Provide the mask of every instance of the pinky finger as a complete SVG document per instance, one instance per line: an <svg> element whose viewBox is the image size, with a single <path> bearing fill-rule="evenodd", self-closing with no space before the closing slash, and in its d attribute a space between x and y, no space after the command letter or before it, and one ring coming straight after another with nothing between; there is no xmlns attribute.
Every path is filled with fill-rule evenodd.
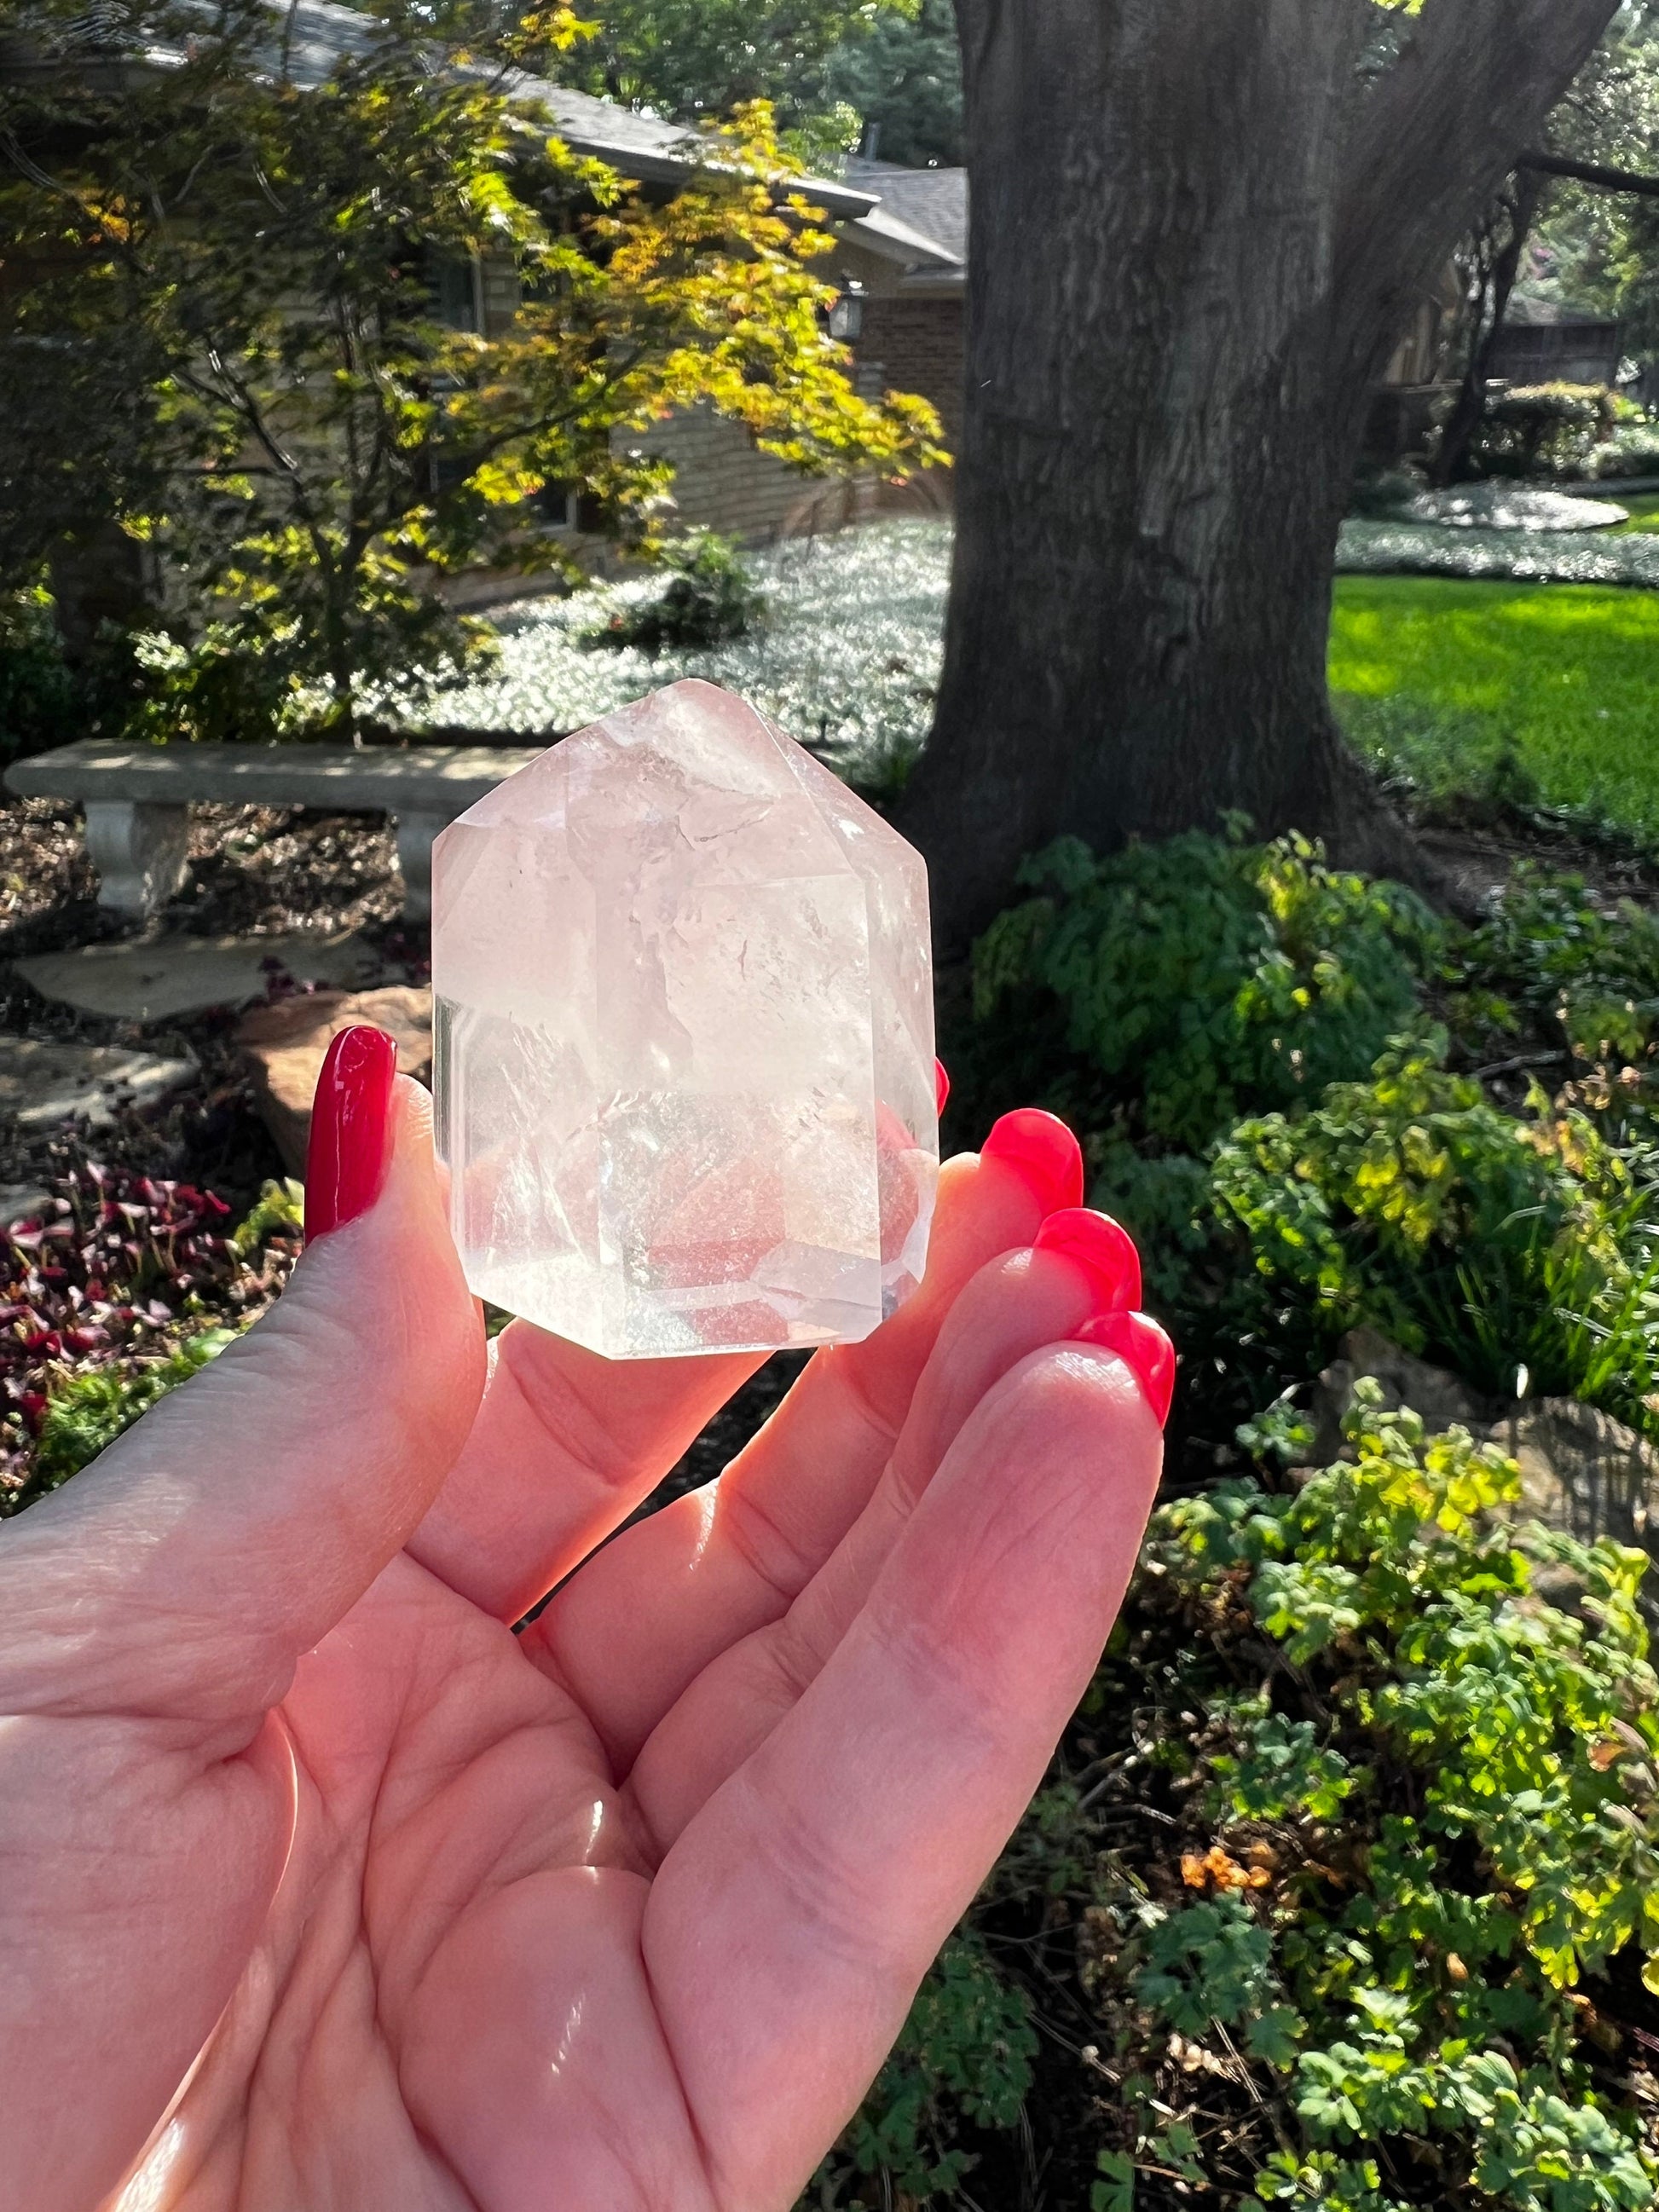
<svg viewBox="0 0 1659 2212"><path fill-rule="evenodd" d="M927 1966L969 1900L1037 1786L1057 1737L1086 1685L1122 1598L1158 1478L1158 1425L1135 1372L1114 1350L1074 1343L1036 1352L1002 1378L965 1424L835 1655L773 1734L687 1827L657 1874L642 1933L647 1971L720 2202L786 2204L854 2109L896 2033Z"/></svg>

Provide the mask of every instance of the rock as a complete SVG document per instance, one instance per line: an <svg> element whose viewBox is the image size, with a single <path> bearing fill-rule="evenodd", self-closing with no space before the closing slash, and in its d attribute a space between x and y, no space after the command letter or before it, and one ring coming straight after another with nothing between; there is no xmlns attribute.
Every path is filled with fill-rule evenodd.
<svg viewBox="0 0 1659 2212"><path fill-rule="evenodd" d="M1485 528L1527 532L1572 532L1605 528L1628 520L1630 512L1607 499L1580 497L1547 489L1516 483L1487 483L1419 494L1407 503L1406 511L1412 520L1456 528Z"/></svg>
<svg viewBox="0 0 1659 2212"><path fill-rule="evenodd" d="M292 1174L303 1176L314 1089L330 1042L339 1030L363 1022L386 1030L397 1042L399 1070L424 1081L430 1079L432 1006L430 988L401 986L356 994L319 991L253 1008L244 1017L235 1036L252 1063L256 1104Z"/></svg>
<svg viewBox="0 0 1659 2212"><path fill-rule="evenodd" d="M1392 1410L1406 1405L1420 1415L1431 1433L1458 1424L1479 1433L1498 1415L1499 1403L1480 1394L1454 1373L1436 1367L1409 1354L1376 1330L1361 1327L1350 1331L1340 1341L1338 1358L1316 1378L1308 1407L1316 1425L1316 1440L1308 1453L1308 1464L1322 1467L1347 1454L1341 1423L1353 1402L1353 1384L1361 1376L1373 1376L1382 1388L1384 1406Z"/></svg>
<svg viewBox="0 0 1659 2212"><path fill-rule="evenodd" d="M1588 1543L1605 1535L1659 1557L1659 1455L1647 1441L1604 1412L1570 1399L1547 1399L1519 1405L1511 1416L1492 1424L1486 1435L1519 1462L1522 1488L1516 1517L1538 1520Z"/></svg>
<svg viewBox="0 0 1659 2212"><path fill-rule="evenodd" d="M1344 1452L1340 1423L1352 1401L1354 1381L1367 1373L1382 1383L1386 1406L1408 1405L1422 1416L1431 1434L1460 1424L1478 1441L1495 1443L1520 1465L1522 1494L1504 1517L1518 1522L1538 1521L1588 1544L1603 1537L1645 1551L1659 1564L1659 1449L1606 1413L1568 1398L1521 1401L1505 1409L1452 1374L1409 1356L1376 1331L1361 1328L1343 1338L1338 1358L1317 1378L1310 1404L1319 1432L1307 1455L1310 1466L1326 1466ZM1578 1611L1583 1581L1570 1568L1540 1564L1533 1572L1535 1594L1568 1610ZM1659 1626L1658 1568L1643 1589L1644 1611Z"/></svg>
<svg viewBox="0 0 1659 2212"><path fill-rule="evenodd" d="M362 937L348 933L330 938L297 935L211 939L173 935L146 943L89 945L76 951L19 960L15 970L44 995L88 1013L149 1024L218 1006L237 1006L264 997L270 977L279 968L297 981L345 985L374 981L379 957Z"/></svg>
<svg viewBox="0 0 1659 2212"><path fill-rule="evenodd" d="M51 1194L44 1186L24 1182L0 1183L0 1226L9 1228L42 1212L51 1202Z"/></svg>
<svg viewBox="0 0 1659 2212"><path fill-rule="evenodd" d="M186 1055L166 1058L118 1048L100 1048L0 1036L0 1112L24 1129L40 1129L79 1118L95 1127L109 1123L120 1106L148 1106L193 1079L198 1071L196 1060ZM16 1186L26 1200L38 1195L30 1186ZM26 1203L18 1205L18 1214L28 1210Z"/></svg>

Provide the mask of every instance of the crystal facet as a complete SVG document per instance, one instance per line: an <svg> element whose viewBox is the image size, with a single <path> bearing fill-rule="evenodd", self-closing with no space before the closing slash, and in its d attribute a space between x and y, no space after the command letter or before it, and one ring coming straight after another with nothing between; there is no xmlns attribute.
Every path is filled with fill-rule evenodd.
<svg viewBox="0 0 1659 2212"><path fill-rule="evenodd" d="M863 1338L915 1288L925 1260L938 1163L927 879L921 857L825 768L738 698L701 681L682 681L563 740L475 805L435 841L433 951L438 1148L450 1171L451 1221L472 1290L481 1297L613 1358L812 1345Z"/></svg>

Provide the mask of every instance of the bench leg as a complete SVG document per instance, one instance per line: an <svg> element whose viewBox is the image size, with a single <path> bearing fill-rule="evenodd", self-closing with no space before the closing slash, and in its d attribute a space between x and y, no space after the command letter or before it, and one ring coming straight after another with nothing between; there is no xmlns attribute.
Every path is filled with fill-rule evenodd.
<svg viewBox="0 0 1659 2212"><path fill-rule="evenodd" d="M431 916L431 857L434 841L447 826L452 817L447 814L412 811L395 817L396 845L404 885L403 917L410 922L429 923Z"/></svg>
<svg viewBox="0 0 1659 2212"><path fill-rule="evenodd" d="M145 915L154 913L180 888L188 876L188 806L180 805L88 800L85 804L85 842L100 878L98 904L126 914Z"/></svg>

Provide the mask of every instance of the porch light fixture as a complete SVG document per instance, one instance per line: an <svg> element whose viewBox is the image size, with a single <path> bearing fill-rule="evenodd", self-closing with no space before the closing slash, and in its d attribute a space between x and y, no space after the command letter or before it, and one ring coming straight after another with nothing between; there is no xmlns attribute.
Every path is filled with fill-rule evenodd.
<svg viewBox="0 0 1659 2212"><path fill-rule="evenodd" d="M862 333L865 303L864 286L856 279L848 279L830 311L828 325L830 336L839 341L856 342Z"/></svg>

